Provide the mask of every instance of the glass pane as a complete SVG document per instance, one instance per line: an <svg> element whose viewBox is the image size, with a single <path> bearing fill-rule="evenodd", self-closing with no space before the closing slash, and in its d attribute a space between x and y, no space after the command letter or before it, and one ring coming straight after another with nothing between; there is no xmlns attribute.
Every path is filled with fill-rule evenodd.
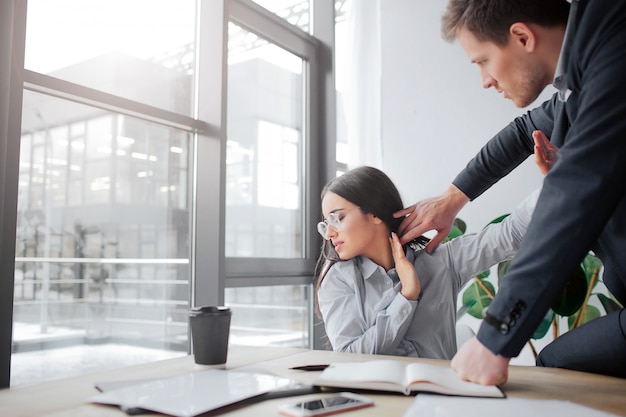
<svg viewBox="0 0 626 417"><path fill-rule="evenodd" d="M226 303L233 311L231 327L230 343L240 345L267 346L283 346L303 348L309 348L308 324L311 313L309 306L310 286L275 286L228 288L224 291Z"/></svg>
<svg viewBox="0 0 626 417"><path fill-rule="evenodd" d="M231 23L229 30L228 122L226 206L226 257L239 257L299 258L303 256L302 240L303 220L302 200L303 180L302 176L303 128L303 60L280 48Z"/></svg>
<svg viewBox="0 0 626 417"><path fill-rule="evenodd" d="M24 91L17 223L12 381L22 380L34 360L21 360L21 354L60 347L104 345L126 346L126 351L112 348L106 358L111 363L117 363L111 356L118 352L124 363L151 361L155 356L147 354L133 355L131 347L153 349L185 355L187 351L187 312L189 301L189 241L190 237L188 195L190 133L31 92Z"/></svg>
<svg viewBox="0 0 626 417"><path fill-rule="evenodd" d="M74 0L29 0L28 5L25 65L27 69L183 114L191 115L193 69L194 65L195 0L118 0L96 1Z"/></svg>
<svg viewBox="0 0 626 417"><path fill-rule="evenodd" d="M310 32L310 0L252 0L271 12L284 19L291 24L300 28L306 32Z"/></svg>

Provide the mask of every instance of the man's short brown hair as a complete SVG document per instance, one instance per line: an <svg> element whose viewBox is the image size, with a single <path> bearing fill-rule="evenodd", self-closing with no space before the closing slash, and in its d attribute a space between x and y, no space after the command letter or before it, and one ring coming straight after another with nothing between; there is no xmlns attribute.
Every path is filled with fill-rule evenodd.
<svg viewBox="0 0 626 417"><path fill-rule="evenodd" d="M567 20L570 4L565 0L449 0L446 10L443 14L441 32L444 39L449 42L453 42L457 37L459 29L464 28L468 30L478 39L482 41L490 41L499 46L503 46L508 42L510 26L516 22L533 23L546 27L565 26Z"/></svg>

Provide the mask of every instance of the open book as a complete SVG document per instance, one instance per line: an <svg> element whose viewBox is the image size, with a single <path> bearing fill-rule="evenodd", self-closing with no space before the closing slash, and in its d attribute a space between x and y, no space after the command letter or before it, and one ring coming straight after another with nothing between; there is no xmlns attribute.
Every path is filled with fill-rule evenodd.
<svg viewBox="0 0 626 417"><path fill-rule="evenodd" d="M427 392L459 396L485 397L504 398L504 393L496 386L486 386L461 380L457 373L452 369L424 363L414 362L409 363L393 360L376 360L372 361L330 364L314 382L316 386L371 390L394 391L409 395L413 392Z"/></svg>

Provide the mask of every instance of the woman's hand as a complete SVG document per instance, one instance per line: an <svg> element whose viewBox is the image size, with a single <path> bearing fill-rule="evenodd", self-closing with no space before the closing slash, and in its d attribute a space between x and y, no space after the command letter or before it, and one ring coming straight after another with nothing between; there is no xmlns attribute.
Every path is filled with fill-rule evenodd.
<svg viewBox="0 0 626 417"><path fill-rule="evenodd" d="M406 257L404 250L396 233L392 233L390 238L389 238L396 270L402 285L401 293L407 300L417 300L421 291L421 285L414 266Z"/></svg>

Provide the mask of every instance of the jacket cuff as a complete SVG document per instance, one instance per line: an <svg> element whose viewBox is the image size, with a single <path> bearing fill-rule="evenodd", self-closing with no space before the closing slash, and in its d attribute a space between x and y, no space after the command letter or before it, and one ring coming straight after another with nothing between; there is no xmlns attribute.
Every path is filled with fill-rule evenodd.
<svg viewBox="0 0 626 417"><path fill-rule="evenodd" d="M480 327L477 337L479 341L493 353L499 355L510 358L518 355L522 348L516 349L514 341L515 337L512 331L518 323L518 320L521 314L526 308L526 303L520 299L511 304L513 305L505 315L493 313L488 309L484 314L484 320Z"/></svg>

